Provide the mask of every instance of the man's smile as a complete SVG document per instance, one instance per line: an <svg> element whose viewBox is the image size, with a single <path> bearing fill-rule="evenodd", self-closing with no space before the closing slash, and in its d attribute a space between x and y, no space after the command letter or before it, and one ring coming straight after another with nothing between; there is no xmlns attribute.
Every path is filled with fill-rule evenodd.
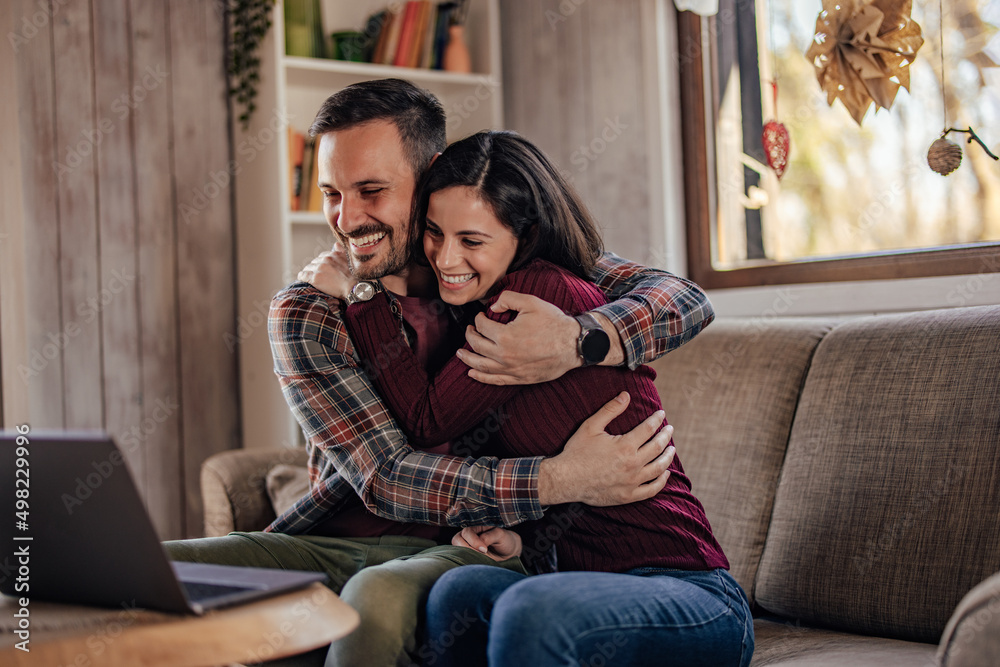
<svg viewBox="0 0 1000 667"><path fill-rule="evenodd" d="M350 245L357 250L368 250L373 248L386 236L386 232L382 231L356 238L350 239Z"/></svg>

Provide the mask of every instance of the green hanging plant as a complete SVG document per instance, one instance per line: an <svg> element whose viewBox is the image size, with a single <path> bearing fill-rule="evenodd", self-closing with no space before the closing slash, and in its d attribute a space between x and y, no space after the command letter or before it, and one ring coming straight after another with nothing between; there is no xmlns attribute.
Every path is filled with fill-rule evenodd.
<svg viewBox="0 0 1000 667"><path fill-rule="evenodd" d="M229 79L229 94L235 101L240 111L239 119L244 130L248 128L250 119L256 107L257 86L260 80L260 62L259 49L272 23L270 14L276 0L221 0L225 3L229 18L229 35L227 59L227 71Z"/></svg>

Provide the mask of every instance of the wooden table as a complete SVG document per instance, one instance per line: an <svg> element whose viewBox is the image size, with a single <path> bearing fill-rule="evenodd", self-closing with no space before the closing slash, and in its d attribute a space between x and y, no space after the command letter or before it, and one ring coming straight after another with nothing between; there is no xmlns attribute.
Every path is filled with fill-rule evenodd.
<svg viewBox="0 0 1000 667"><path fill-rule="evenodd" d="M235 663L252 663L297 654L323 646L351 632L359 623L358 613L322 584L316 583L302 590L259 601L208 613L203 616L181 616L134 609L109 610L34 602L29 606L31 623L29 653L15 648L21 638L9 632L0 634L0 665L23 667L90 667L98 665L112 667L210 667ZM75 629L52 629L57 616L70 620L79 619ZM15 609L10 598L4 598L3 614L8 620Z"/></svg>

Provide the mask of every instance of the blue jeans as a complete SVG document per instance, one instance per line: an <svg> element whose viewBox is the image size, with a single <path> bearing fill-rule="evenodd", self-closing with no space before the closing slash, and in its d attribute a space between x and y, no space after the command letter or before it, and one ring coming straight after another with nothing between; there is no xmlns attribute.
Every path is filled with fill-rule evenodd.
<svg viewBox="0 0 1000 667"><path fill-rule="evenodd" d="M418 653L425 667L488 665L492 667L596 667L662 665L748 666L754 649L752 618L744 592L726 570L690 571L641 567L621 574L594 572L569 572L529 576L497 568L469 565L446 572L434 585L427 603L427 635Z"/></svg>

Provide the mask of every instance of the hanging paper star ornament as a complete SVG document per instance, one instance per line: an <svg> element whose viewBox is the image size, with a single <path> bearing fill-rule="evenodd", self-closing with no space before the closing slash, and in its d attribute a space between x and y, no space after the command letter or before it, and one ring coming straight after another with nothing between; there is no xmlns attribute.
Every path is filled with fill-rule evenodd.
<svg viewBox="0 0 1000 667"><path fill-rule="evenodd" d="M820 86L826 93L830 105L839 98L859 125L873 102L879 108L891 108L899 88L910 89L909 67L923 43L920 26L911 18L912 0L823 0L823 8L817 19L816 35L805 57L814 65Z"/></svg>

